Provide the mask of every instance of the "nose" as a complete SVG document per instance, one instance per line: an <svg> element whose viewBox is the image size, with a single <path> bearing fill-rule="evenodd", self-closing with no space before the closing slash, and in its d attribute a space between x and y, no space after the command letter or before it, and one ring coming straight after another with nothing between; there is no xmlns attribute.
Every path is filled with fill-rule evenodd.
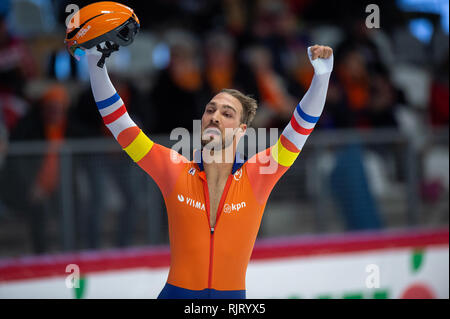
<svg viewBox="0 0 450 319"><path fill-rule="evenodd" d="M217 111L215 111L212 116L211 118L211 122L213 122L215 124L219 124L219 112Z"/></svg>

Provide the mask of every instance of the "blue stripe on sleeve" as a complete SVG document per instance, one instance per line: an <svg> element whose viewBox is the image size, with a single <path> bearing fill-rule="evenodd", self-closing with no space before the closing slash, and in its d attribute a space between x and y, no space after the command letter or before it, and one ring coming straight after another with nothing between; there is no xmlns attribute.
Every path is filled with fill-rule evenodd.
<svg viewBox="0 0 450 319"><path fill-rule="evenodd" d="M102 109L107 107L113 104L119 100L120 98L121 97L117 94L119 93L115 93L114 95L109 98L106 99L101 101L96 102L98 109Z"/></svg>
<svg viewBox="0 0 450 319"><path fill-rule="evenodd" d="M320 117L320 116L317 117L311 116L305 113L301 108L299 103L297 106L297 111L301 118L307 122L312 123L317 123Z"/></svg>

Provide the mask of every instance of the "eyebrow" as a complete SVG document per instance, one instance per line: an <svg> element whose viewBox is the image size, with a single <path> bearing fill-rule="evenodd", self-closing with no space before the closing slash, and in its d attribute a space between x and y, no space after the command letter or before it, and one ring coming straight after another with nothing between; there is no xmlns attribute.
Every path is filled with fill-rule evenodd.
<svg viewBox="0 0 450 319"><path fill-rule="evenodd" d="M230 109L236 113L235 107L234 109L232 106L228 105L223 105L224 108L226 108Z"/></svg>
<svg viewBox="0 0 450 319"><path fill-rule="evenodd" d="M230 109L236 113L237 112L235 108L229 105L225 104L222 106L225 108ZM209 105L216 107L217 107L217 104L214 102L210 102L206 105L208 106Z"/></svg>

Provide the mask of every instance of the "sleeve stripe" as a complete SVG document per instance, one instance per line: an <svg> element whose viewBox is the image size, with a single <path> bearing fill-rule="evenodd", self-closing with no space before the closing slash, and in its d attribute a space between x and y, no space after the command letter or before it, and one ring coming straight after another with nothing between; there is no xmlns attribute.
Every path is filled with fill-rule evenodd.
<svg viewBox="0 0 450 319"><path fill-rule="evenodd" d="M137 126L133 126L128 128L124 130L118 135L117 140L123 149L124 148L125 148L131 144L131 142L135 140L141 130Z"/></svg>
<svg viewBox="0 0 450 319"><path fill-rule="evenodd" d="M296 108L293 113L293 115L295 118L295 119L299 125L306 129L310 129L314 127L317 124L315 123L311 123L304 120L299 114Z"/></svg>
<svg viewBox="0 0 450 319"><path fill-rule="evenodd" d="M282 133L280 136L280 140L283 146L288 150L295 153L298 152L302 151L301 150L297 148L297 146L293 143L285 136Z"/></svg>
<svg viewBox="0 0 450 319"><path fill-rule="evenodd" d="M96 102L98 109L102 109L109 106L113 104L120 99L120 97L117 92L112 96L104 100Z"/></svg>
<svg viewBox="0 0 450 319"><path fill-rule="evenodd" d="M276 144L272 147L271 152L272 156L275 160L278 163L283 166L284 166L288 167L292 165L298 156L300 152L292 152L287 149L284 147L279 139Z"/></svg>
<svg viewBox="0 0 450 319"><path fill-rule="evenodd" d="M112 113L108 115L103 117L103 120L105 124L109 124L113 122L127 112L127 111L124 105L122 105L122 106Z"/></svg>
<svg viewBox="0 0 450 319"><path fill-rule="evenodd" d="M310 135L303 135L296 132L292 127L291 123L289 122L285 129L283 130L282 134L300 150L302 149L305 143L309 136Z"/></svg>
<svg viewBox="0 0 450 319"><path fill-rule="evenodd" d="M99 110L100 113L102 117L104 117L112 113L122 106L125 103L121 100L123 99L120 99L114 103L113 104L109 106Z"/></svg>
<svg viewBox="0 0 450 319"><path fill-rule="evenodd" d="M317 123L320 117L321 116L317 116L317 117L306 114L301 108L299 103L296 108L297 111L301 118L307 122L312 123Z"/></svg>
<svg viewBox="0 0 450 319"><path fill-rule="evenodd" d="M314 127L309 129L306 129L299 125L296 120L294 116L292 116L290 123L293 129L298 133L304 135L308 135L313 131Z"/></svg>
<svg viewBox="0 0 450 319"><path fill-rule="evenodd" d="M137 162L141 160L151 149L154 143L154 142L149 139L141 130L137 136L130 145L125 148L124 149L133 160L135 162Z"/></svg>
<svg viewBox="0 0 450 319"><path fill-rule="evenodd" d="M129 112L126 112L116 120L115 121L110 123L111 124L106 124L107 127L111 132L116 139L117 139L118 135L124 130L130 127L136 126L136 125L130 117L128 113Z"/></svg>

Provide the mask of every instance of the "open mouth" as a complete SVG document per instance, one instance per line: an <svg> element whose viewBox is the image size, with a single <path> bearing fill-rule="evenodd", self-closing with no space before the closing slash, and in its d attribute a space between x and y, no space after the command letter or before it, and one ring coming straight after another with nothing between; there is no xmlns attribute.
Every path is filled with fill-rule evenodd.
<svg viewBox="0 0 450 319"><path fill-rule="evenodd" d="M221 135L221 131L217 128L211 127L213 128L208 128L203 132L203 136L207 137L212 136L219 136Z"/></svg>

